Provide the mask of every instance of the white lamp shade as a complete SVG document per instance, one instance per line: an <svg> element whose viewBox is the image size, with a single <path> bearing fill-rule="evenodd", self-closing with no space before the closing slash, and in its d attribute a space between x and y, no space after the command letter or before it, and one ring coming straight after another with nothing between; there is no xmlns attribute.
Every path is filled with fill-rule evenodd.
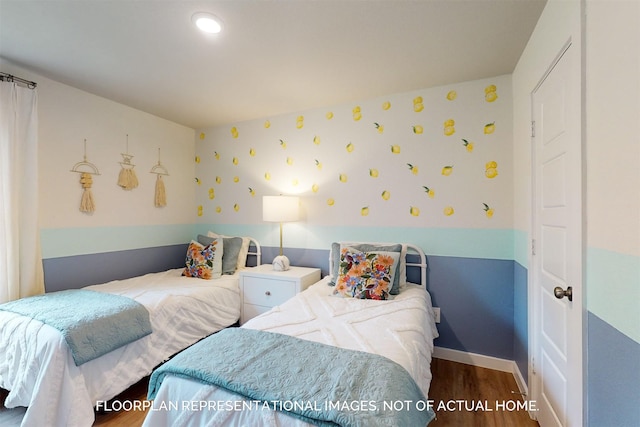
<svg viewBox="0 0 640 427"><path fill-rule="evenodd" d="M299 220L299 197L293 196L263 196L263 220L269 222L290 222Z"/></svg>

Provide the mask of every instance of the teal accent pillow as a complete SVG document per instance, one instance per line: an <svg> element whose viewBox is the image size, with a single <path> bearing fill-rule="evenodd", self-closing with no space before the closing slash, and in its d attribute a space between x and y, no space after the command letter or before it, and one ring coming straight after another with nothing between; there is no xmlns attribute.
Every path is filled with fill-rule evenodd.
<svg viewBox="0 0 640 427"><path fill-rule="evenodd" d="M397 252L401 254L402 250L402 244L385 245L381 245L365 243L361 243L359 244L349 244L349 247L364 252ZM332 242L330 263L332 264L332 276L329 283L331 286L335 286L340 269L341 247L340 242ZM389 293L392 295L397 295L400 291L400 275L398 271L394 278L392 287Z"/></svg>
<svg viewBox="0 0 640 427"><path fill-rule="evenodd" d="M243 242L242 238L238 237L223 237L223 247L224 249L222 257L222 274L229 275L234 274L237 268L237 264L239 255ZM204 245L210 244L215 238L202 235L198 235L197 238L198 242Z"/></svg>

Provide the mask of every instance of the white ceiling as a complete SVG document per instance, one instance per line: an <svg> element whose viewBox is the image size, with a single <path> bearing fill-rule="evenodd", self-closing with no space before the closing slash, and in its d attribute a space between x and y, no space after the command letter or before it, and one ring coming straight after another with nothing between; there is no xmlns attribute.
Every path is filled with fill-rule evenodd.
<svg viewBox="0 0 640 427"><path fill-rule="evenodd" d="M237 0L219 1L132 0L48 0L0 0L0 56L46 77L193 128L199 128L369 99L390 94L512 73L547 0L484 0L292 1ZM198 11L211 12L223 20L224 31L214 36L202 34L191 24L191 16Z"/></svg>

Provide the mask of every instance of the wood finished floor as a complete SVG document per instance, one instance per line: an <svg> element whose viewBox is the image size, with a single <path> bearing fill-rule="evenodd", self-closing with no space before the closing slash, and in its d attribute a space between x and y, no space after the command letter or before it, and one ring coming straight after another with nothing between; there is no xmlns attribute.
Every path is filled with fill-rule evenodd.
<svg viewBox="0 0 640 427"><path fill-rule="evenodd" d="M428 425L430 427L535 427L539 424L531 419L525 410L516 411L496 410L496 402L523 400L521 396L514 392L518 390L513 375L507 373L439 359L434 359L432 363L433 380L431 385L429 399L433 400L437 418ZM133 427L142 425L146 412L137 410L127 411L97 413L94 426L111 427ZM146 400L148 378L145 378L115 398L121 402ZM493 411L467 411L463 405L459 411L457 401L471 402L471 406L494 409ZM440 402L444 402L451 410L437 410ZM6 397L6 391L0 389L0 403ZM0 416L4 407L0 404Z"/></svg>
<svg viewBox="0 0 640 427"><path fill-rule="evenodd" d="M429 398L434 401L434 410L441 401L454 411L436 410L437 418L428 425L432 427L535 427L539 424L530 418L526 410L515 411L497 410L496 402L523 400L517 393L518 389L512 374L439 359L434 359L432 363L433 380L431 385ZM94 426L111 427L129 426L141 426L146 413L142 411L96 414ZM144 379L117 398L121 400L145 400L148 379ZM467 411L463 405L458 411L458 404L449 401L468 401L474 406L495 410L491 411Z"/></svg>

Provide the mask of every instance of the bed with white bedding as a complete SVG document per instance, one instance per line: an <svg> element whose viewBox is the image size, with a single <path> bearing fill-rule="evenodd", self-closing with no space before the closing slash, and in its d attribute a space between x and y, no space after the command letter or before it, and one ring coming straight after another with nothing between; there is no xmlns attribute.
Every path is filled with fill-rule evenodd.
<svg viewBox="0 0 640 427"><path fill-rule="evenodd" d="M331 274L280 306L249 321L240 328L280 334L355 352L356 361L362 353L381 356L402 368L416 385L422 398L405 405L421 406L427 423L433 415L425 406L431 381L430 365L434 339L438 336L430 296L426 289L426 259L421 249L411 245L403 245L399 261L405 261L406 251L418 254L418 263L399 263L397 273L401 276L399 293L384 301L336 296L330 282L336 282L339 274L334 266L345 265L343 259L336 265L333 244ZM188 357L171 365L167 363L153 373L149 390L154 399L152 408L145 419L145 426L169 425L174 426L304 426L334 422L340 425L402 425L390 418L405 411L399 408L407 398L399 394L386 403L395 406L395 413L342 423L321 412L346 404L348 414L337 414L338 420L353 415L353 404L366 404L366 409L361 406L355 410L368 416L375 415L383 403L370 401L373 395L367 390L340 391L339 387L330 384L329 402L311 403L306 393L302 397L277 394L279 404L267 405L254 394L254 390L241 396L238 391L248 389L243 383L237 386L235 369L244 369L247 377L252 377L251 367L245 369L246 359L264 359L267 351L253 349L253 345L246 348L247 357L240 355L237 359L228 354L216 356L213 346L208 351L210 367L217 365L229 367L225 385L217 386L218 381L208 381L212 374L207 373L204 377L184 373L199 369ZM272 365L258 366L254 372L259 382L270 383L284 378L284 384L292 384L297 377L333 372L338 368L330 362L323 361L311 350L291 350L291 360L282 356L281 366ZM406 267L419 267L422 285L405 284ZM319 418L306 418L310 409L320 411ZM379 376L384 381L388 380L389 373L384 369ZM367 245L367 250L373 251L379 245ZM213 336L198 344L206 343L217 336ZM178 356L195 352L189 349ZM216 379L223 374L215 371ZM296 401L302 414L295 409ZM192 354L191 360L198 358L197 354ZM354 244L341 244L340 248ZM287 368L295 371L286 374ZM312 387L307 378L307 388ZM276 385L276 391L284 387Z"/></svg>
<svg viewBox="0 0 640 427"><path fill-rule="evenodd" d="M109 400L150 373L157 366L173 355L203 338L237 322L240 315L239 273L227 274L211 280L183 276L184 268L180 268L83 288L92 291L126 297L142 305L148 311L152 333L85 363L77 364L65 339L59 330L43 322L0 309L0 387L9 391L4 403L5 408L27 407L22 422L22 426L92 426L94 418L94 408L98 402ZM245 239L245 246L252 244L256 250L248 253L260 263L260 246L254 239ZM241 264L247 261L246 251Z"/></svg>

